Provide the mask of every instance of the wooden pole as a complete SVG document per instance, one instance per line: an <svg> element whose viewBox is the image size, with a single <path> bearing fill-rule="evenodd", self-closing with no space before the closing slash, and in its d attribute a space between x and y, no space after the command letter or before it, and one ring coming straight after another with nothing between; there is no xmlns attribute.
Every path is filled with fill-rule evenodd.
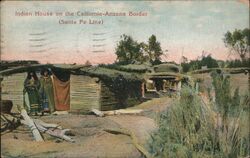
<svg viewBox="0 0 250 158"><path fill-rule="evenodd" d="M144 99L145 95L145 82L142 82L141 87L141 95Z"/></svg>
<svg viewBox="0 0 250 158"><path fill-rule="evenodd" d="M39 139L39 137L40 133L34 133L33 131L39 130L37 131L39 132L46 133L54 137L56 137L73 143L75 140L66 135L67 134L65 133L70 131L70 129L62 129L62 127L56 124L52 124L43 122L44 121L36 119L32 120L31 118L31 120L35 126L36 130L32 130L32 132L34 136L36 141L43 141L43 139ZM31 122L30 124L29 120L25 119L27 120L21 120L21 123L29 126L30 127ZM24 113L26 112L22 112ZM27 114L23 114L25 115Z"/></svg>
<svg viewBox="0 0 250 158"><path fill-rule="evenodd" d="M199 92L199 84L200 83L196 82L196 87L195 85L196 90L195 91L197 95Z"/></svg>
<svg viewBox="0 0 250 158"><path fill-rule="evenodd" d="M25 109L22 109L21 111L21 115L24 119L24 120L28 125L33 135L35 140L38 141L44 141L39 131L34 123L34 122L28 115Z"/></svg>
<svg viewBox="0 0 250 158"><path fill-rule="evenodd" d="M177 88L177 94L179 97L181 93L179 92L181 92L181 88L182 84L181 80L179 80Z"/></svg>

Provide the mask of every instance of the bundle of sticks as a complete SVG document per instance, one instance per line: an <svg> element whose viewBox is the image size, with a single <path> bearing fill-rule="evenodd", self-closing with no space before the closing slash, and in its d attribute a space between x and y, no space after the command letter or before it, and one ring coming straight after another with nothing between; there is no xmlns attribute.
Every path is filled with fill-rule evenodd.
<svg viewBox="0 0 250 158"><path fill-rule="evenodd" d="M54 124L46 123L41 120L37 119L33 119L29 117L26 110L25 109L21 109L20 111L20 115L13 115L9 113L2 113L1 111L1 135L7 132L9 132L15 129L22 124L28 126L31 131L35 141L44 141L43 136L42 138L42 133L45 133L51 135L51 136L59 138L69 142L76 142L72 138L67 135L70 134L70 129L62 129L62 127L56 124Z"/></svg>

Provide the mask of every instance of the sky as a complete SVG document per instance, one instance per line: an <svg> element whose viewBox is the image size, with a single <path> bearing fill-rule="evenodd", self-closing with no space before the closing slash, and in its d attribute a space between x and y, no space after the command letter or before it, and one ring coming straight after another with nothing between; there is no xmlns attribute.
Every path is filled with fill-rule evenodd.
<svg viewBox="0 0 250 158"><path fill-rule="evenodd" d="M70 1L7 1L1 2L1 56L2 60L37 60L43 63L73 63L82 64L89 60L92 64L109 63L113 63L116 59L115 48L122 34L126 34L132 36L137 42L147 42L149 37L153 34L156 35L157 39L161 44L162 49L166 55L162 56L162 61L172 61L179 62L182 55L186 56L190 60L195 59L202 54L202 50L216 59L225 60L235 58L232 56L228 56L228 51L223 42L223 37L226 32L249 27L249 4L244 3L245 0L237 1L238 0L202 1L195 1ZM15 12L33 12L37 11L44 12L63 12L61 13L70 12L119 12L142 12L147 13L147 16L70 16L16 16ZM86 24L59 24L59 20L74 20L78 22L80 19L85 20L103 20L103 24L96 25Z"/></svg>

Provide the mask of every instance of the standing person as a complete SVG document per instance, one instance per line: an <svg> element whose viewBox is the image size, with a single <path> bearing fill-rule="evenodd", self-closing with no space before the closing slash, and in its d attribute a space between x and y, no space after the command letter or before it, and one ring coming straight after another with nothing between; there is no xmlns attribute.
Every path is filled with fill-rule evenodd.
<svg viewBox="0 0 250 158"><path fill-rule="evenodd" d="M27 77L24 82L24 96L25 100L24 104L26 109L29 113L37 115L40 110L40 106L39 91L40 83L36 74L34 71L29 71L27 75Z"/></svg>
<svg viewBox="0 0 250 158"><path fill-rule="evenodd" d="M50 112L50 113L54 112L55 108L54 98L54 94L52 78L48 69L45 69L41 71L40 85L41 84L39 92L41 97L42 105L43 112Z"/></svg>

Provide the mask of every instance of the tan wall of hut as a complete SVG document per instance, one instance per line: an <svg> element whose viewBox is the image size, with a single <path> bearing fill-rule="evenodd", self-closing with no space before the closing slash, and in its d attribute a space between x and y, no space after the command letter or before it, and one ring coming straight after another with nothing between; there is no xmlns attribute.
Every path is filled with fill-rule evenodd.
<svg viewBox="0 0 250 158"><path fill-rule="evenodd" d="M70 111L75 112L86 112L94 108L102 110L110 110L114 109L118 102L113 92L111 92L107 86L101 82L97 83L95 82L99 79L97 78L93 78L86 76L79 75L79 76L75 75L71 75L70 82ZM4 76L4 78L2 82L1 81L2 91L2 99L5 100L12 100L13 102L14 107L13 108L14 112L17 112L17 106L15 105L23 105L23 91L24 81L26 77L26 73L17 73L19 74L15 74L8 76ZM133 97L129 99L129 100L133 99Z"/></svg>
<svg viewBox="0 0 250 158"><path fill-rule="evenodd" d="M101 90L100 84L99 84L95 82L99 79L95 78L92 78L87 76L83 76L71 75L70 82L70 103L71 105L70 110L73 112L86 112L92 109L93 108L100 109L99 103L100 97L100 88Z"/></svg>
<svg viewBox="0 0 250 158"><path fill-rule="evenodd" d="M114 97L114 94L111 92L109 90L105 85L100 83L95 82L99 79L95 78L92 78L87 76L83 76L71 75L70 94L70 110L72 111L76 111L85 112L90 110L93 108L104 110L110 110L114 107L112 106L117 103ZM5 100L11 100L13 101L13 105L23 105L23 84L26 77L26 73L21 73L12 75L8 76L5 76L3 81L1 82L2 90L2 99ZM14 108L16 112L16 106Z"/></svg>
<svg viewBox="0 0 250 158"><path fill-rule="evenodd" d="M17 73L19 74L14 74L9 76L5 76L2 82L1 81L2 91L2 95L1 93L2 100L12 100L14 106L13 109L15 111L17 110L17 106L15 105L23 105L23 89L24 81L26 77L26 73Z"/></svg>
<svg viewBox="0 0 250 158"><path fill-rule="evenodd" d="M101 81L97 84L98 78L92 78L87 76L83 76L71 75L71 79L70 96L71 106L70 110L73 112L87 112L94 108L96 109L103 110L112 110L117 107L118 102L116 98L114 93L110 91L110 89ZM130 98L131 101L134 98Z"/></svg>

